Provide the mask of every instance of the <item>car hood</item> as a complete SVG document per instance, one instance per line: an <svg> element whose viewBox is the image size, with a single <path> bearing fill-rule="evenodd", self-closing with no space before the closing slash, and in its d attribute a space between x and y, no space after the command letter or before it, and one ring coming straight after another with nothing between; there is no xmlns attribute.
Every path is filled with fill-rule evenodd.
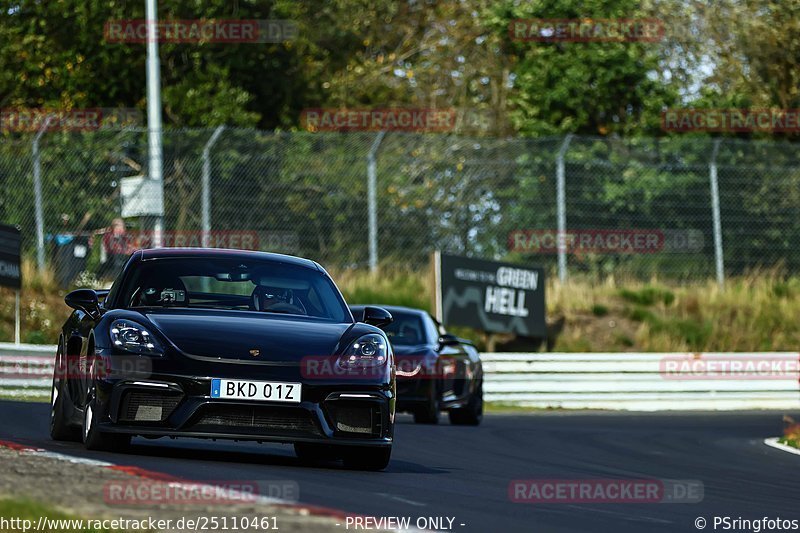
<svg viewBox="0 0 800 533"><path fill-rule="evenodd" d="M151 323L181 351L190 356L210 357L214 358L270 362L298 362L304 357L336 354L341 337L354 325L350 323L335 323L300 317L292 317L263 313L228 311L216 312L172 309L168 310L148 311L143 313Z"/></svg>

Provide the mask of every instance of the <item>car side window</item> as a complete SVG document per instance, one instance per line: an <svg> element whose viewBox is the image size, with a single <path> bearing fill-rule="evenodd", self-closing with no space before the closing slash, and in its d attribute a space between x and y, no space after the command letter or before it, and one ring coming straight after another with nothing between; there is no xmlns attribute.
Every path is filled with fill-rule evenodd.
<svg viewBox="0 0 800 533"><path fill-rule="evenodd" d="M110 289L108 293L101 303L102 307L108 309L109 304L115 301L121 282L124 270L119 272Z"/></svg>
<svg viewBox="0 0 800 533"><path fill-rule="evenodd" d="M425 326L426 335L428 338L428 343L433 344L437 343L440 336L442 334L439 330L439 328L433 318L430 315L424 314L423 319Z"/></svg>

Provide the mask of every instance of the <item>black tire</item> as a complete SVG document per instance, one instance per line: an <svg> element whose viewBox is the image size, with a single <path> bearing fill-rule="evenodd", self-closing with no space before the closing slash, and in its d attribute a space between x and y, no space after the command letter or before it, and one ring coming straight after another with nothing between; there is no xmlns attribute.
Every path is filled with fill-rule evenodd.
<svg viewBox="0 0 800 533"><path fill-rule="evenodd" d="M448 414L451 425L464 425L477 426L482 422L483 414L483 392L481 383L476 391L471 396L466 406L462 408L451 409Z"/></svg>
<svg viewBox="0 0 800 533"><path fill-rule="evenodd" d="M68 424L65 409L66 405L64 402L63 388L61 384L54 382L51 392L50 436L52 440L61 441L75 441L80 442L81 436L79 428Z"/></svg>
<svg viewBox="0 0 800 533"><path fill-rule="evenodd" d="M95 414L96 410L94 397L92 397L85 407L84 412L82 430L83 443L87 450L100 450L118 452L124 452L130 444L132 436L123 434L106 433L100 432L97 427Z"/></svg>
<svg viewBox="0 0 800 533"><path fill-rule="evenodd" d="M51 390L50 405L51 405L50 422L50 438L57 441L75 441L80 442L81 438L80 429L68 423L69 417L66 411L68 406L65 399L65 393L64 378L66 374L63 364L60 346L57 353Z"/></svg>
<svg viewBox="0 0 800 533"><path fill-rule="evenodd" d="M294 450L296 455L301 462L309 464L313 464L323 462L333 461L339 458L338 450L329 445L299 442L294 444Z"/></svg>
<svg viewBox="0 0 800 533"><path fill-rule="evenodd" d="M438 424L440 419L440 410L439 387L434 384L432 384L428 400L424 406L416 409L413 412L414 422L418 424Z"/></svg>
<svg viewBox="0 0 800 533"><path fill-rule="evenodd" d="M384 470L389 464L392 450L391 446L384 446L382 447L349 447L344 456L344 463L346 467L354 469L376 471Z"/></svg>

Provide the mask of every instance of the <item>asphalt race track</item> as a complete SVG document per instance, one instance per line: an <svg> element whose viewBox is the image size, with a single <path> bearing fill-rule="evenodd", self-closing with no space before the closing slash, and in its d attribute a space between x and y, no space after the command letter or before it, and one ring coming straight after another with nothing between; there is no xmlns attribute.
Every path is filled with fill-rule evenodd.
<svg viewBox="0 0 800 533"><path fill-rule="evenodd" d="M47 435L48 404L0 401L0 438L79 456L96 458L198 480L295 480L299 485L301 502L372 516L455 516L454 531L579 531L695 531L696 517L708 519L707 531L713 531L713 516L800 519L797 499L800 494L800 457L766 447L762 438L781 434L782 412L712 413L640 413L632 414L544 412L532 415L487 415L481 427L419 426L405 416L399 417L392 461L387 471L374 473L347 470L335 464L328 467L301 466L289 446L185 440L135 440L129 454L87 452L78 444L52 442ZM692 504L512 504L507 490L512 479L582 479L587 478L691 479L704 483L704 501Z"/></svg>

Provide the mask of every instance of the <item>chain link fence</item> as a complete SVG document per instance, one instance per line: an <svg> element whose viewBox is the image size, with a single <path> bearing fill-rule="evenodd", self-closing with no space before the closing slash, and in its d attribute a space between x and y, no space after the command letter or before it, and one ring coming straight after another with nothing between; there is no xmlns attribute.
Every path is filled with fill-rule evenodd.
<svg viewBox="0 0 800 533"><path fill-rule="evenodd" d="M800 164L794 145L786 143L714 139L686 136L663 139L629 139L577 136L542 138L491 139L415 133L292 133L234 129L165 131L163 138L164 161L163 204L164 244L245 247L307 256L333 268L366 268L376 265L417 269L425 267L433 250L479 257L500 258L543 265L559 275L657 277L687 281L739 275L755 269L776 268L795 274L800 266ZM151 244L152 216L125 216L125 227L113 230L115 219L148 207L148 198L137 194L147 173L147 132L139 128L85 132L51 131L40 136L21 134L0 140L0 222L21 226L26 257L57 269L66 284L82 271L106 277L115 271L109 257Z"/></svg>

